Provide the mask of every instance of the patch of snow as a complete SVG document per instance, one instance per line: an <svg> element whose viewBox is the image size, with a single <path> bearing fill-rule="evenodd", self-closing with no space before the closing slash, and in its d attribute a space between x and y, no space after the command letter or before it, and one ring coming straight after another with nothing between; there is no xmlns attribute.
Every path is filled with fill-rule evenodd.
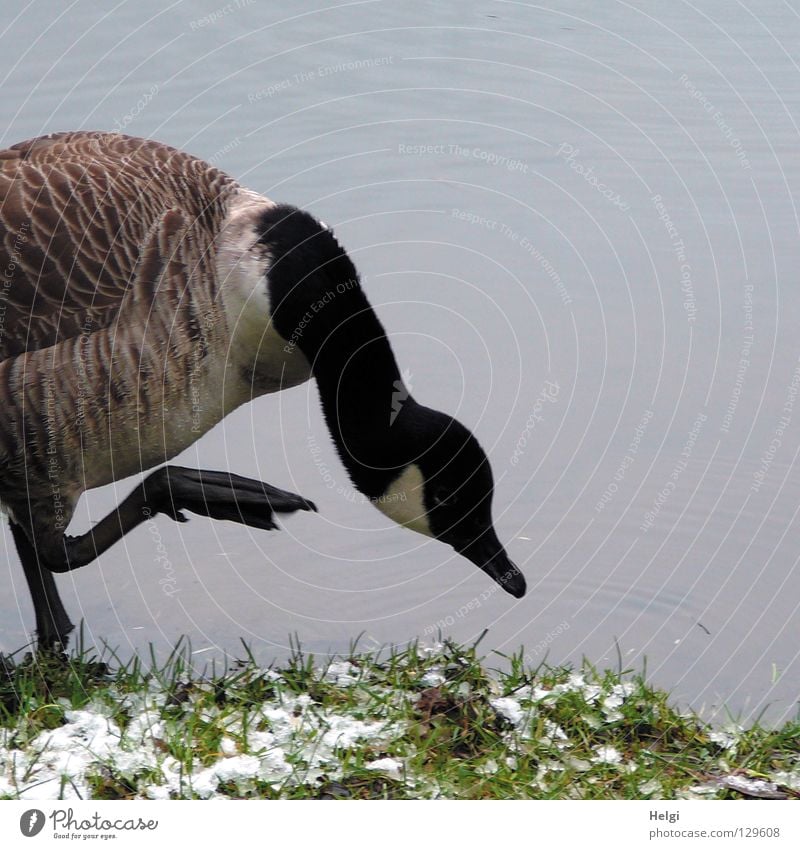
<svg viewBox="0 0 800 849"><path fill-rule="evenodd" d="M586 684L580 691L584 699L588 703L595 703L602 693L602 686L595 684Z"/></svg>
<svg viewBox="0 0 800 849"><path fill-rule="evenodd" d="M553 689L547 689L540 687L532 687L530 693L529 698L533 701L556 700L561 691Z"/></svg>
<svg viewBox="0 0 800 849"><path fill-rule="evenodd" d="M193 793L202 799L208 799L216 795L216 791L219 781L213 769L209 768L192 775L188 782Z"/></svg>
<svg viewBox="0 0 800 849"><path fill-rule="evenodd" d="M623 720L624 718L623 714L617 710L604 710L604 717L607 722L617 722Z"/></svg>
<svg viewBox="0 0 800 849"><path fill-rule="evenodd" d="M222 782L229 781L241 781L251 779L257 776L261 768L261 762L257 757L250 755L237 755L237 756L226 758L218 762L212 767L217 778Z"/></svg>
<svg viewBox="0 0 800 849"><path fill-rule="evenodd" d="M273 748L276 744L276 740L275 735L267 731L261 731L254 729L249 729L246 738L246 744L247 748L251 753L258 754Z"/></svg>
<svg viewBox="0 0 800 849"><path fill-rule="evenodd" d="M516 726L520 724L524 716L524 710L516 699L506 697L490 699L490 703L496 712Z"/></svg>
<svg viewBox="0 0 800 849"><path fill-rule="evenodd" d="M615 748L611 746L600 746L595 749L596 754L595 763L618 764L622 762L622 754Z"/></svg>
<svg viewBox="0 0 800 849"><path fill-rule="evenodd" d="M144 744L131 751L127 751L121 748L111 754L110 761L111 767L122 776L131 777L145 770L158 770L158 760L151 744Z"/></svg>
<svg viewBox="0 0 800 849"><path fill-rule="evenodd" d="M615 685L610 693L604 696L599 703L606 721L611 722L619 721L623 719L623 715L619 709L624 703L626 696L619 686Z"/></svg>
<svg viewBox="0 0 800 849"><path fill-rule="evenodd" d="M132 719L128 725L125 732L125 737L138 743L146 739L153 739L160 740L164 739L165 730L165 726L158 713L145 709L142 713Z"/></svg>
<svg viewBox="0 0 800 849"><path fill-rule="evenodd" d="M366 769L384 772L391 778L398 779L402 777L404 765L401 761L388 757L384 757L365 764Z"/></svg>
<svg viewBox="0 0 800 849"><path fill-rule="evenodd" d="M385 722L367 722L340 715L330 715L325 720L330 729L322 736L322 744L332 749L336 747L344 748L352 746L359 739L375 737L383 731L385 726Z"/></svg>
<svg viewBox="0 0 800 849"><path fill-rule="evenodd" d="M22 749L9 747L13 737L5 736L6 745L0 746L0 795L29 799L90 799L89 776L102 766L132 783L142 797L165 800L189 791L202 798L216 798L220 783L246 784L256 780L272 783L312 781L323 772L333 776L339 768L337 751L377 737L400 733L400 728L382 721L364 721L350 716L324 711L305 694L297 696L283 693L260 706L249 719L246 731L240 718L226 716L217 710L206 711L224 732L220 745L221 759L209 766L202 767L196 762L185 767L165 751L165 743L175 732L160 716L158 705L167 702L164 693L149 692L121 699L131 718L124 732L109 716L109 705L93 705L82 710L66 711L64 726L41 732ZM153 775L145 784L140 777L144 771ZM337 675L350 674L342 667ZM392 773L389 762L383 765Z"/></svg>
<svg viewBox="0 0 800 849"><path fill-rule="evenodd" d="M545 733L541 740L542 743L563 747L568 739L568 737L564 730L556 723L548 719L545 719L543 724Z"/></svg>
<svg viewBox="0 0 800 849"><path fill-rule="evenodd" d="M259 778L270 783L278 783L284 780L292 774L293 768L287 761L283 750L279 748L275 748L259 756L260 760Z"/></svg>
<svg viewBox="0 0 800 849"><path fill-rule="evenodd" d="M335 683L338 686L344 687L351 686L360 680L360 669L345 659L341 661L332 661L328 666L324 674L324 680Z"/></svg>
<svg viewBox="0 0 800 849"><path fill-rule="evenodd" d="M25 752L5 749L0 751L0 780L7 793L23 799L73 799L88 798L90 794L86 778L87 767L91 764L106 760L118 747L121 736L119 727L104 714L88 709L65 712L65 725L41 732L30 742Z"/></svg>
<svg viewBox="0 0 800 849"><path fill-rule="evenodd" d="M547 734L554 739L567 740L568 738L566 732L556 723L548 719L544 719L544 727Z"/></svg>
<svg viewBox="0 0 800 849"><path fill-rule="evenodd" d="M785 798L786 794L778 789L777 785L773 782L765 780L761 778L752 778L737 774L732 774L723 777L720 782L723 786L749 796L768 799Z"/></svg>
<svg viewBox="0 0 800 849"><path fill-rule="evenodd" d="M62 776L42 780L28 785L18 792L18 798L24 800L65 800L70 801L84 799L90 795L88 787L81 779L76 777L68 780Z"/></svg>
<svg viewBox="0 0 800 849"><path fill-rule="evenodd" d="M102 758L117 747L121 734L119 727L104 715L91 710L78 710L65 712L66 724L53 730L41 732L30 746L35 751L51 750L65 752L67 757L73 755L85 757L88 751Z"/></svg>
<svg viewBox="0 0 800 849"><path fill-rule="evenodd" d="M234 757L238 752L238 745L235 740L229 737L223 737L220 743L220 751L227 757Z"/></svg>
<svg viewBox="0 0 800 849"><path fill-rule="evenodd" d="M586 685L585 677L579 673L571 673L568 678L566 684L562 685L564 692L572 690L571 691L583 690Z"/></svg>
<svg viewBox="0 0 800 849"><path fill-rule="evenodd" d="M738 744L740 735L742 730L739 726L730 726L727 728L714 730L709 733L709 739L725 750L734 750Z"/></svg>

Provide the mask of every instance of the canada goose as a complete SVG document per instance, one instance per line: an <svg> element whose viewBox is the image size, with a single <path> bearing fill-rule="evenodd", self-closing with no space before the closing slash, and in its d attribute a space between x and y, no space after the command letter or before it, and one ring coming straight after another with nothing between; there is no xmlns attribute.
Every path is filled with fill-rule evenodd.
<svg viewBox="0 0 800 849"><path fill-rule="evenodd" d="M488 459L472 434L454 419L407 398L390 344L362 289L354 266L329 229L305 212L261 197L207 163L158 142L104 132L69 132L40 137L0 151L0 218L4 272L0 288L0 504L8 516L34 604L39 645L65 644L72 627L52 576L90 563L134 527L159 513L184 522L183 510L264 529L275 528L274 513L315 509L310 500L234 474L163 466L152 473L90 531L78 537L65 535L81 493L170 460L244 401L316 378L327 425L354 486L394 521L451 545L517 598L525 593L525 581L495 535L491 515L493 481Z"/></svg>

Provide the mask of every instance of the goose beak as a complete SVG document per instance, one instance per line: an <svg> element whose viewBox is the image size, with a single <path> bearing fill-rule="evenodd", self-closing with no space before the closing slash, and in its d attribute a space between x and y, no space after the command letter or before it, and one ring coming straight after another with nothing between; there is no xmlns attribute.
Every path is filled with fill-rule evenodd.
<svg viewBox="0 0 800 849"><path fill-rule="evenodd" d="M526 590L526 582L524 576L509 558L506 552L493 530L482 534L477 540L462 547L456 547L457 551L472 562L499 584L504 590L516 598L524 597Z"/></svg>

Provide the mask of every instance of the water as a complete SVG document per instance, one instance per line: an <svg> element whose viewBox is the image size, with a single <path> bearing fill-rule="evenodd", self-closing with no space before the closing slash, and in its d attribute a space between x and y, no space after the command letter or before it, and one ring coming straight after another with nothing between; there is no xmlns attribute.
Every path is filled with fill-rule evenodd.
<svg viewBox="0 0 800 849"><path fill-rule="evenodd" d="M164 518L133 533L90 567L59 579L70 612L84 618L89 642L105 640L125 655L154 641L160 652L187 633L199 658L239 652L242 637L264 661L285 655L292 633L309 651L345 651L359 634L364 647L446 636L469 641L488 628L482 647L510 653L524 644L530 661L581 662L638 668L706 716L783 719L796 714L800 585L798 534L800 429L797 258L797 126L800 74L792 56L800 21L787 4L652 4L568 2L553 10L515 2L351 3L325 8L211 0L190 3L31 4L2 33L3 145L62 128L117 129L162 140L210 159L260 192L308 208L333 227L354 258L417 398L454 414L474 430L494 461L497 530L529 580L529 595L516 602L446 547L395 527L353 493L325 430L313 384L259 400L231 416L177 461L255 476L315 499L321 514L289 517L278 534L195 518L181 527ZM8 531L7 590L0 602L0 651L21 646L32 628L32 614ZM133 487L124 481L86 496L76 526L82 532Z"/></svg>

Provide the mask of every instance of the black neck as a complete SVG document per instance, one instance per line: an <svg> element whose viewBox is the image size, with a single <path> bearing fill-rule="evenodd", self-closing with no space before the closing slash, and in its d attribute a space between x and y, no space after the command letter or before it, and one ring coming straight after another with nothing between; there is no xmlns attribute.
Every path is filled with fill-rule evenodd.
<svg viewBox="0 0 800 849"><path fill-rule="evenodd" d="M358 489L370 497L378 497L411 459L408 449L408 421L412 410L416 405L403 381L384 329L360 288L346 295L336 309L332 303L326 306L315 319L323 331L313 352L307 351L318 386L325 418L341 459Z"/></svg>
<svg viewBox="0 0 800 849"><path fill-rule="evenodd" d="M264 214L264 242L273 260L267 278L274 326L289 345L298 345L310 363L319 388L324 414L339 454L358 490L371 497L379 496L412 458L415 401L408 396L384 329L363 292L355 268L332 234L306 213L280 205Z"/></svg>

